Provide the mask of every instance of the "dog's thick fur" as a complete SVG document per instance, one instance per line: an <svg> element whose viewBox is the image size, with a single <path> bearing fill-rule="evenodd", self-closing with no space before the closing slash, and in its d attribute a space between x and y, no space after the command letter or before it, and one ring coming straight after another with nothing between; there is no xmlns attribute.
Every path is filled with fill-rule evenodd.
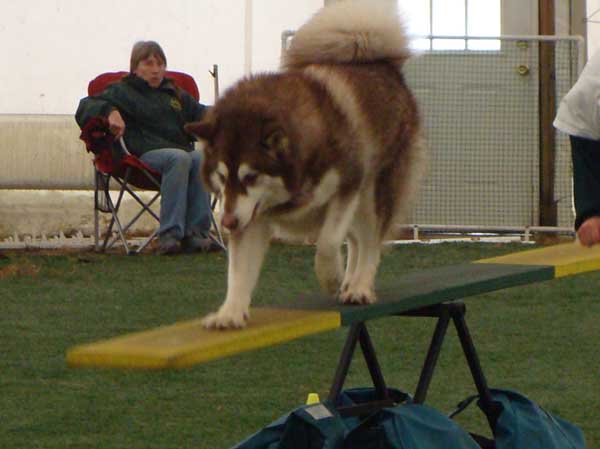
<svg viewBox="0 0 600 449"><path fill-rule="evenodd" d="M201 122L187 125L187 130L205 142L205 159L201 175L209 189L222 195L224 209L221 224L230 230L228 288L225 301L217 312L205 318L204 325L210 328L244 327L248 318L251 298L273 230L277 228L295 235L311 235L316 237L315 271L322 289L343 303L369 304L375 301L374 281L380 258L381 243L392 223L405 217L420 177L424 150L420 135L420 120L414 98L406 86L400 68L409 55L404 33L395 11L391 11L385 2L348 0L324 8L297 32L284 59L282 73L259 75L242 80L226 92ZM341 247L347 241L347 259L344 270Z"/></svg>

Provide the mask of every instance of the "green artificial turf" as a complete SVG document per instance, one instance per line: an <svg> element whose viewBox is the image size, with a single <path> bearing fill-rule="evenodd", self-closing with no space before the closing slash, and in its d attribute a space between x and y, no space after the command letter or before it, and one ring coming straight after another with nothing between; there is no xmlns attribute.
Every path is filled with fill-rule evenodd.
<svg viewBox="0 0 600 449"><path fill-rule="evenodd" d="M0 258L0 449L136 448L163 448L226 449L302 403L310 391L326 397L347 328L177 371L129 371L67 368L65 361L66 350L75 345L197 317L217 308L226 290L226 257L221 254L163 257L150 254L132 257L113 254L6 252ZM489 386L517 389L549 410L583 428L589 449L600 447L600 325L600 271L466 298L467 319ZM435 319L389 317L367 323L388 385L413 393L435 323ZM318 290L312 267L313 247L275 244L268 255L254 299L254 305L285 304L300 295ZM378 281L388 286L395 277L420 269L456 264L530 248L519 244L442 244L398 246L385 252ZM427 398L428 403L446 413L475 390L454 330L450 327ZM360 356L352 364L346 387L371 385L370 378ZM474 406L458 420L468 429L485 432L485 422Z"/></svg>

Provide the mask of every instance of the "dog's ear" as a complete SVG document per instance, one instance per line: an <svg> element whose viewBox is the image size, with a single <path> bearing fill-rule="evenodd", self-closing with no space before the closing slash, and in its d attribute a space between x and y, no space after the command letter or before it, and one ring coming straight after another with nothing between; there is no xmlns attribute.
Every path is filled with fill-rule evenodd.
<svg viewBox="0 0 600 449"><path fill-rule="evenodd" d="M199 140L204 140L210 142L213 138L216 132L216 122L213 120L204 120L200 121L187 123L184 126L184 130L189 134L193 136Z"/></svg>
<svg viewBox="0 0 600 449"><path fill-rule="evenodd" d="M269 131L268 131L262 142L263 147L271 157L278 159L284 156L288 156L290 152L290 141L283 129L279 128L275 128Z"/></svg>

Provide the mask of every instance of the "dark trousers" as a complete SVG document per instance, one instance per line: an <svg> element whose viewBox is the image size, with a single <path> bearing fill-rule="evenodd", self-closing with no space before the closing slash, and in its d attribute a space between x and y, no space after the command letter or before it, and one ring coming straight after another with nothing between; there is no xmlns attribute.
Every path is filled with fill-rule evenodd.
<svg viewBox="0 0 600 449"><path fill-rule="evenodd" d="M575 230L588 218L592 216L600 216L600 141L592 140L575 136L570 136L572 152L574 197L576 215Z"/></svg>

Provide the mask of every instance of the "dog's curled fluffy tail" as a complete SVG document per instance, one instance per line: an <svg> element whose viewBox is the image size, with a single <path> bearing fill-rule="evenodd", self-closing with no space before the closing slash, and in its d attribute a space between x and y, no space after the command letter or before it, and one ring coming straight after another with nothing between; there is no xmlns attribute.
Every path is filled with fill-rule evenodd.
<svg viewBox="0 0 600 449"><path fill-rule="evenodd" d="M355 64L379 61L388 61L395 62L399 68L410 55L404 26L398 15L395 2L387 0L345 0L323 8L318 12L296 32L282 60L282 69L298 69L311 64Z"/></svg>

